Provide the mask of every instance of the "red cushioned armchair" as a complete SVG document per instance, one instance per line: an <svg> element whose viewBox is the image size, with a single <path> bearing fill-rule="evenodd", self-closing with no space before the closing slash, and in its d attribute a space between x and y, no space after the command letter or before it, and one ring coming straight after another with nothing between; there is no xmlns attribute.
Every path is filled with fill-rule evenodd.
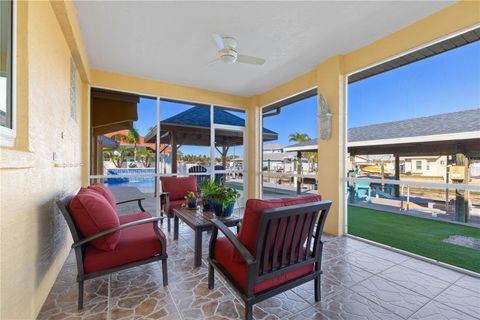
<svg viewBox="0 0 480 320"><path fill-rule="evenodd" d="M158 223L163 217L153 217L148 213L144 211L140 201L137 201L142 212L119 216L120 226L102 231L96 234L86 237L82 235L69 209L70 203L75 196L70 194L56 201L56 204L66 221L72 235L74 243L71 245L75 252L78 272L77 279L79 291L78 296L78 309L83 309L84 281L148 263L162 260L163 286L168 285L167 267L166 238L163 232L159 229ZM114 250L108 251L101 250L92 245L92 241L112 234L121 230L119 240ZM137 199L126 201L121 201L116 204L139 200Z"/></svg>
<svg viewBox="0 0 480 320"><path fill-rule="evenodd" d="M185 197L188 192L194 192L196 196L200 201L199 196L197 189L197 180L196 176L189 176L187 177L160 177L161 184L163 193L162 202L162 206L167 216L167 220L168 230L170 232L171 226L170 222L170 218L173 217L173 209L179 208L183 205L185 201Z"/></svg>
<svg viewBox="0 0 480 320"><path fill-rule="evenodd" d="M208 285L211 290L214 286L214 270L220 272L234 288L245 302L245 319L253 319L253 305L278 294L309 281L314 280L315 300L320 301L320 285L322 248L321 233L332 201L318 201L320 196L287 199L277 199L269 201L256 200L252 199L247 202L244 218L240 232L237 236L219 220L211 220L214 225L210 244ZM219 229L226 237L217 238Z"/></svg>

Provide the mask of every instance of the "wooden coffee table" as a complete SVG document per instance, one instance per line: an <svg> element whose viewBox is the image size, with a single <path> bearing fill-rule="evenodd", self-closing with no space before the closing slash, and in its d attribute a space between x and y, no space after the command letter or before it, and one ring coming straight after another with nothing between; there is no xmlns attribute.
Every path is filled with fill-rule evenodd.
<svg viewBox="0 0 480 320"><path fill-rule="evenodd" d="M236 208L230 217L220 218L216 217L215 212L204 211L197 209L178 208L173 210L174 214L174 240L178 240L179 226L179 219L185 222L188 226L194 230L195 234L195 250L194 267L198 267L201 265L202 249L202 233L205 231L212 230L212 226L211 219L220 219L226 226L231 227L238 226L238 223L243 219L243 210Z"/></svg>

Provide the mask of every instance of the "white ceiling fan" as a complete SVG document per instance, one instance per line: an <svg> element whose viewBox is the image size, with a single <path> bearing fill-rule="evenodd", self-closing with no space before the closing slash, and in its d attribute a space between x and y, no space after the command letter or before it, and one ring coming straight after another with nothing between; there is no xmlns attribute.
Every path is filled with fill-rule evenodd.
<svg viewBox="0 0 480 320"><path fill-rule="evenodd" d="M236 39L232 37L223 37L218 34L212 34L215 43L218 49L219 56L219 60L227 64L241 63L257 65L262 65L265 63L265 59L260 58L246 55L238 54L236 50L238 44Z"/></svg>

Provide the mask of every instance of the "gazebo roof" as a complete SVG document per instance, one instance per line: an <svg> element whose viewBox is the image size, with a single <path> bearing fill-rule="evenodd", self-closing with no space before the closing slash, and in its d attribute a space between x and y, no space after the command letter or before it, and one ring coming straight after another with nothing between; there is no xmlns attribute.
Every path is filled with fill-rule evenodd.
<svg viewBox="0 0 480 320"><path fill-rule="evenodd" d="M209 139L204 138L210 135L210 107L195 106L194 107L175 115L160 122L161 134L162 140L167 132L174 132L178 137L180 144L189 145L209 145ZM245 127L245 120L220 108L214 108L214 123L217 124L241 127ZM243 138L239 137L237 133L233 133L225 130L218 130L216 140L216 144L228 143L228 145L239 145L243 144ZM265 128L263 130L263 137L264 141L278 140L278 133ZM156 138L156 125L145 135L145 142L155 142Z"/></svg>

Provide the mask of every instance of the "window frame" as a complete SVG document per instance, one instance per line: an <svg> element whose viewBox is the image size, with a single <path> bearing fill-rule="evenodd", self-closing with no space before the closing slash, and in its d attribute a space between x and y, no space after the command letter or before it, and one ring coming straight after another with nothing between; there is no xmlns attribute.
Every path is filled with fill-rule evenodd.
<svg viewBox="0 0 480 320"><path fill-rule="evenodd" d="M11 34L12 32L11 41L11 106L10 110L11 122L11 128L4 126L0 125L0 146L6 146L10 147L14 145L15 140L16 136L16 68L17 36L17 2L12 0L12 5Z"/></svg>
<svg viewBox="0 0 480 320"><path fill-rule="evenodd" d="M416 160L415 163L415 167L416 171L422 171L423 169L423 162L420 160Z"/></svg>

